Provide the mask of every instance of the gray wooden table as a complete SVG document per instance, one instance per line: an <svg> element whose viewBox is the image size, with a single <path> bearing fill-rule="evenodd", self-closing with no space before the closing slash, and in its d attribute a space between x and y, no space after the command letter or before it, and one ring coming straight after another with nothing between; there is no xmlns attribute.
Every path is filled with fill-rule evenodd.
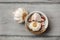
<svg viewBox="0 0 60 40"><path fill-rule="evenodd" d="M60 0L0 0L0 40L60 40ZM25 26L23 25L25 24L21 24L15 23L17 22L13 20L13 16L12 12L16 9L18 8L21 7L26 8L29 12L36 11L40 11L44 12L47 16L49 20L49 25L47 30L44 34L37 36L33 34L26 30Z"/></svg>

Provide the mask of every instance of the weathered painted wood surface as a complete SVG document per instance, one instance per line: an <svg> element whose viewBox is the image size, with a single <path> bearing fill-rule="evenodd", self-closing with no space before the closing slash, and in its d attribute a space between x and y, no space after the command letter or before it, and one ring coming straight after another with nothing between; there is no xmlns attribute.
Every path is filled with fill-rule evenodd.
<svg viewBox="0 0 60 40"><path fill-rule="evenodd" d="M0 2L60 2L60 0L0 0Z"/></svg>
<svg viewBox="0 0 60 40"><path fill-rule="evenodd" d="M60 40L60 0L0 0L0 40ZM37 36L31 33L27 30L26 29L24 25L25 24L19 24L15 21L13 20L13 16L12 12L16 10L18 8L21 7L26 8L26 11L27 9L29 13L33 11L41 11L45 13L49 20L49 25L47 30L44 34Z"/></svg>
<svg viewBox="0 0 60 40"><path fill-rule="evenodd" d="M49 37L51 38L47 37L0 37L0 40L60 40L59 37Z"/></svg>
<svg viewBox="0 0 60 40"><path fill-rule="evenodd" d="M59 37L54 37L48 38L50 37L0 37L0 40L30 40L28 39L33 40L60 40Z"/></svg>
<svg viewBox="0 0 60 40"><path fill-rule="evenodd" d="M16 23L13 19L13 15L12 12L16 9L20 7L24 7L25 8L30 12L35 11L33 10L37 11L36 10L44 12L47 16L49 20L49 26L47 30L43 35L52 36L59 36L60 34L60 21L59 23L60 19L60 4L0 4L0 35L25 35L30 36L28 35L32 36L33 34L26 30L25 26L23 25L25 24L20 24Z"/></svg>

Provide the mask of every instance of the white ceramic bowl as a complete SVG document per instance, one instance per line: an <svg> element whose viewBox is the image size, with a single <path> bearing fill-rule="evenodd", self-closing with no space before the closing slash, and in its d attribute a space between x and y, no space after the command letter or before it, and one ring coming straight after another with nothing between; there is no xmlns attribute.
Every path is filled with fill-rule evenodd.
<svg viewBox="0 0 60 40"><path fill-rule="evenodd" d="M45 26L44 27L45 27L45 30L43 32L40 33L33 32L34 34L40 34L47 30L46 30L48 26L48 19L47 16L44 13L40 11L34 11L29 14L29 15L26 17L26 20L25 20L25 26L28 25L28 21L27 21L30 15L36 12L40 13L42 15L45 17L46 20L45 20ZM32 31L31 32L32 32Z"/></svg>

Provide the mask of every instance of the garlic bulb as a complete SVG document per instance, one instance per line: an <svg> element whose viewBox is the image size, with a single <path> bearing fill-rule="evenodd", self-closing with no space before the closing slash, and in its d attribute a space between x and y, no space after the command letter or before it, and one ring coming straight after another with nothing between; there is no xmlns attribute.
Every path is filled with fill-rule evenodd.
<svg viewBox="0 0 60 40"><path fill-rule="evenodd" d="M41 21L41 17L38 13L34 13L31 18L31 20L40 21Z"/></svg>
<svg viewBox="0 0 60 40"><path fill-rule="evenodd" d="M28 27L33 31L39 31L41 28L41 23L37 22L33 22L29 23L29 26Z"/></svg>
<svg viewBox="0 0 60 40"><path fill-rule="evenodd" d="M18 8L14 13L14 20L15 20L19 23L20 23L24 22L26 17L28 14L28 12L23 8Z"/></svg>

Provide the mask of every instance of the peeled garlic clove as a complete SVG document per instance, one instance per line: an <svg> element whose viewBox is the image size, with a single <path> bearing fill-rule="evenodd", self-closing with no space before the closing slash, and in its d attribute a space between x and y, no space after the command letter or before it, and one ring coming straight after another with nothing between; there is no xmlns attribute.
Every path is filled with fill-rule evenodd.
<svg viewBox="0 0 60 40"><path fill-rule="evenodd" d="M41 21L41 17L38 13L34 13L31 18L31 20L40 21Z"/></svg>
<svg viewBox="0 0 60 40"><path fill-rule="evenodd" d="M45 20L41 18L41 22L44 22Z"/></svg>
<svg viewBox="0 0 60 40"><path fill-rule="evenodd" d="M18 8L14 13L14 20L15 20L19 23L20 23L24 22L26 17L28 14L28 12L23 8Z"/></svg>
<svg viewBox="0 0 60 40"><path fill-rule="evenodd" d="M42 27L46 25L45 24L43 21L41 24Z"/></svg>

